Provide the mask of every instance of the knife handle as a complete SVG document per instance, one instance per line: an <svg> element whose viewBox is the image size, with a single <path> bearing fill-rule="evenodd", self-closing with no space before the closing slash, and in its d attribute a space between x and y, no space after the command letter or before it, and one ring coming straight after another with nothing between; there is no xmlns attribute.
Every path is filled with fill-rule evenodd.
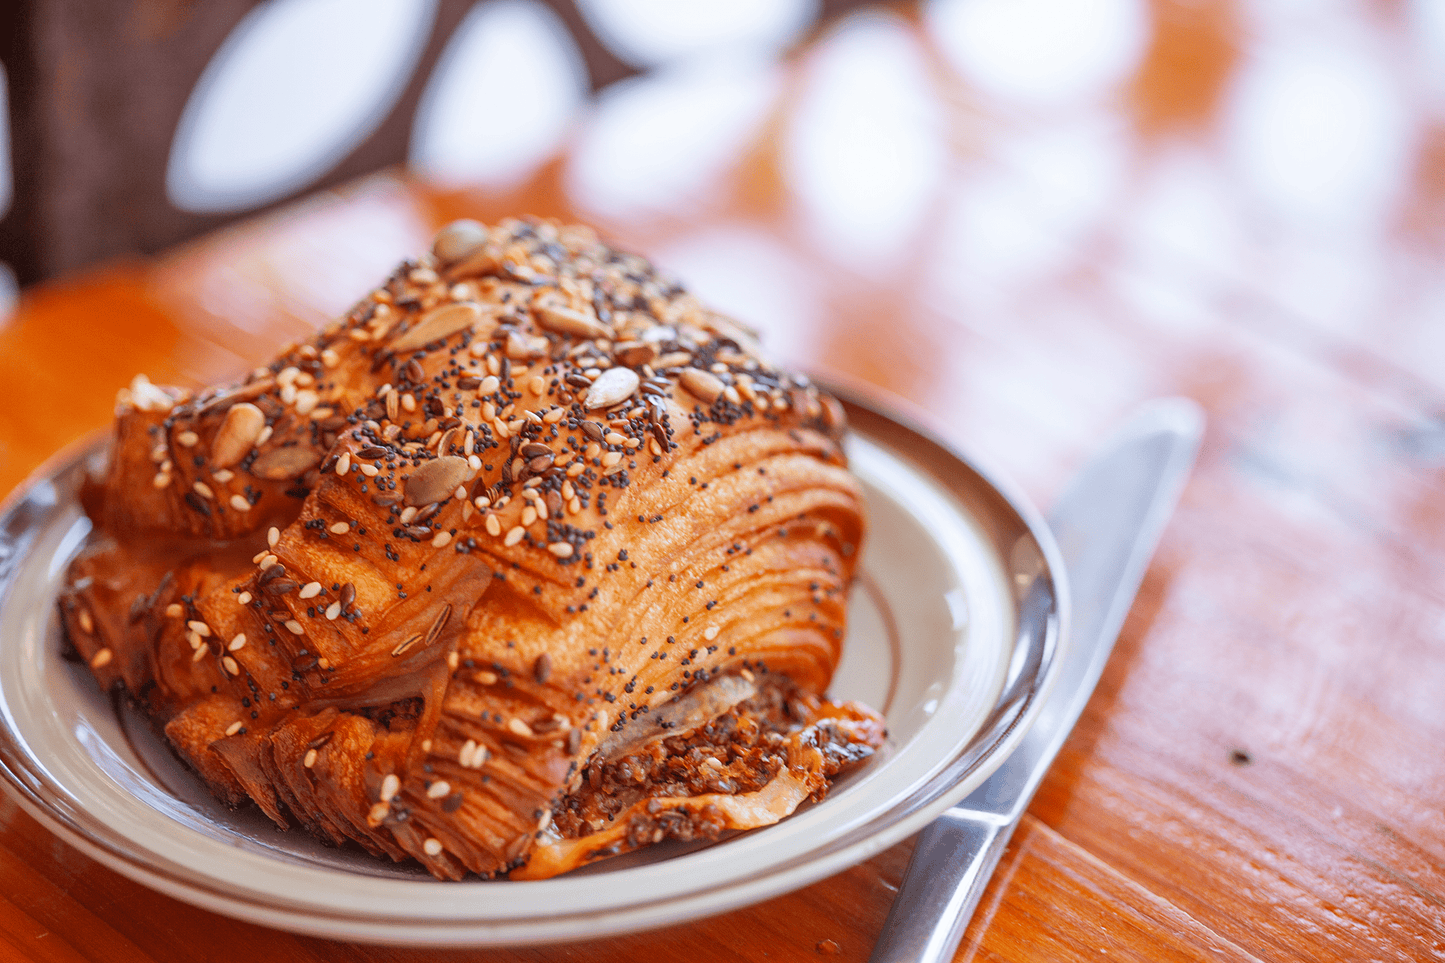
<svg viewBox="0 0 1445 963"><path fill-rule="evenodd" d="M868 963L945 963L950 960L1017 823L955 806L920 832L910 863Z"/></svg>

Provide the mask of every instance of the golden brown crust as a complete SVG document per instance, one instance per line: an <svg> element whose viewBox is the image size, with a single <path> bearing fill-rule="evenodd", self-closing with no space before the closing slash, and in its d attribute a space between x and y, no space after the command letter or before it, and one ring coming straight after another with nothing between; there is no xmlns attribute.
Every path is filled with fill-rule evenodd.
<svg viewBox="0 0 1445 963"><path fill-rule="evenodd" d="M344 318L235 385L192 393L136 382L120 399L114 457L95 514L105 536L76 562L62 608L72 640L104 684L119 679L163 718L174 746L225 799L251 798L282 826L294 818L331 841L355 840L374 853L419 859L438 877L498 873L524 862L598 747L640 725L675 696L736 672L769 671L804 693L822 693L840 656L847 590L863 533L860 493L841 452L842 409L802 378L767 366L746 329L706 309L641 259L606 248L588 229L518 221L489 229L463 221L442 231L433 253L405 266ZM863 747L882 738L876 723L849 737ZM223 548L226 563L204 561Z"/></svg>

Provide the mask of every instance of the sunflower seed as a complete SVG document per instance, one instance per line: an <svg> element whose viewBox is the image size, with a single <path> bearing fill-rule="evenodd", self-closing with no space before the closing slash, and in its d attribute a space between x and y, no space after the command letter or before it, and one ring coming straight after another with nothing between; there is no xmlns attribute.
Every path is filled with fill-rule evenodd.
<svg viewBox="0 0 1445 963"><path fill-rule="evenodd" d="M420 634L415 634L410 636L397 645L391 652L391 657L400 657L416 643L424 637Z"/></svg>
<svg viewBox="0 0 1445 963"><path fill-rule="evenodd" d="M614 355L619 362L630 367L635 367L651 363L658 355L658 351L655 345L651 343L636 341L618 343L614 347Z"/></svg>
<svg viewBox="0 0 1445 963"><path fill-rule="evenodd" d="M439 613L426 633L424 645L430 647L448 624L452 611L451 604L446 604Z"/></svg>

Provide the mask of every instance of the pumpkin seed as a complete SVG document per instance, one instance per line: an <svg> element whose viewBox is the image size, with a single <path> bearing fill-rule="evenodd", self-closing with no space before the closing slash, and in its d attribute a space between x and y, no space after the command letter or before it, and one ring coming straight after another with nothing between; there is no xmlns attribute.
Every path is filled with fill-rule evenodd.
<svg viewBox="0 0 1445 963"><path fill-rule="evenodd" d="M271 480L280 480L298 477L317 465L322 457L322 453L307 446L298 445L273 449L261 454L251 463L251 474L261 478Z"/></svg>
<svg viewBox="0 0 1445 963"><path fill-rule="evenodd" d="M444 305L429 312L389 344L390 351L400 354L410 352L464 330L475 327L483 318L481 307L474 302L459 302Z"/></svg>
<svg viewBox="0 0 1445 963"><path fill-rule="evenodd" d="M679 375L679 379L684 388L697 397L709 404L713 403L722 394L726 387L723 382L711 373L694 368L686 368Z"/></svg>
<svg viewBox="0 0 1445 963"><path fill-rule="evenodd" d="M639 376L632 369L624 367L615 367L602 372L587 390L583 403L587 410L610 407L630 397L637 389L640 383Z"/></svg>
<svg viewBox="0 0 1445 963"><path fill-rule="evenodd" d="M447 224L436 235L433 246L433 253L442 266L449 265L468 257L484 246L488 239L487 229L477 221L469 219L460 219Z"/></svg>
<svg viewBox="0 0 1445 963"><path fill-rule="evenodd" d="M252 448L266 423L266 417L258 407L248 402L242 402L232 406L227 413L212 443L212 463L217 468L227 468L240 462Z"/></svg>
<svg viewBox="0 0 1445 963"><path fill-rule="evenodd" d="M404 496L405 505L418 506L441 501L450 496L455 489L465 481L469 468L466 459L458 456L443 456L427 462L417 468L406 482Z"/></svg>

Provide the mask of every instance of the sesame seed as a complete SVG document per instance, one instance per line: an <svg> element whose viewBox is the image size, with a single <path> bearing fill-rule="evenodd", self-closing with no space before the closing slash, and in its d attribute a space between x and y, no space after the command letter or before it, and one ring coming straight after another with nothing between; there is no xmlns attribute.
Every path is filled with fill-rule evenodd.
<svg viewBox="0 0 1445 963"><path fill-rule="evenodd" d="M417 506L408 506L400 513L399 520L402 525L409 525L421 509Z"/></svg>
<svg viewBox="0 0 1445 963"><path fill-rule="evenodd" d="M234 473L229 469L222 469L212 473L212 479L217 482L222 483L228 482L234 478Z"/></svg>
<svg viewBox="0 0 1445 963"><path fill-rule="evenodd" d="M715 639L719 633L719 628L716 626L709 626L704 633L704 637L709 641Z"/></svg>
<svg viewBox="0 0 1445 963"><path fill-rule="evenodd" d="M214 493L212 489L203 482L198 480L193 483L193 490L204 498L208 499L214 499Z"/></svg>
<svg viewBox="0 0 1445 963"><path fill-rule="evenodd" d="M186 448L194 447L199 442L199 436L193 431L185 430L178 433L176 437L177 443Z"/></svg>
<svg viewBox="0 0 1445 963"><path fill-rule="evenodd" d="M363 475L369 478L375 477L381 472L375 465L366 463L359 463L357 466Z"/></svg>
<svg viewBox="0 0 1445 963"><path fill-rule="evenodd" d="M264 571L277 564L278 560L277 556L267 552L258 562L258 567Z"/></svg>
<svg viewBox="0 0 1445 963"><path fill-rule="evenodd" d="M525 534L525 530L520 524L509 530L504 540L504 545L508 547L514 546L521 541Z"/></svg>
<svg viewBox="0 0 1445 963"><path fill-rule="evenodd" d="M175 618L180 616L183 614L184 610L183 606L178 603L170 603L165 610L165 614L169 617Z"/></svg>
<svg viewBox="0 0 1445 963"><path fill-rule="evenodd" d="M486 516L485 525L486 531L491 535L495 537L501 535L501 525L498 516L489 512Z"/></svg>
<svg viewBox="0 0 1445 963"><path fill-rule="evenodd" d="M247 641L247 636L243 633L238 633L231 641L228 645L228 651L234 652L239 650L245 646Z"/></svg>
<svg viewBox="0 0 1445 963"><path fill-rule="evenodd" d="M107 647L97 651L90 661L90 666L94 669L102 668L110 663L113 658L113 653L111 649Z"/></svg>
<svg viewBox="0 0 1445 963"><path fill-rule="evenodd" d="M226 728L225 733L226 736L231 736L236 734L242 727L243 724L239 719Z"/></svg>
<svg viewBox="0 0 1445 963"><path fill-rule="evenodd" d="M572 556L574 552L574 548L572 544L567 542L554 542L547 545L549 552L560 558L567 558Z"/></svg>
<svg viewBox="0 0 1445 963"><path fill-rule="evenodd" d="M381 802L388 803L400 792L400 779L393 773L389 773L384 778L380 787L379 798Z"/></svg>
<svg viewBox="0 0 1445 963"><path fill-rule="evenodd" d="M441 531L436 534L431 541L431 545L436 548L441 548L450 543L452 537L450 533L446 531Z"/></svg>
<svg viewBox="0 0 1445 963"><path fill-rule="evenodd" d="M342 608L339 600L330 604L325 611L325 616L327 620L334 620L340 615Z"/></svg>
<svg viewBox="0 0 1445 963"><path fill-rule="evenodd" d="M239 594L237 598L238 603L242 605L248 605L252 600L252 594L248 591Z"/></svg>
<svg viewBox="0 0 1445 963"><path fill-rule="evenodd" d="M341 535L346 534L350 531L350 525L346 522L337 522L328 527L328 531L333 534Z"/></svg>
<svg viewBox="0 0 1445 963"><path fill-rule="evenodd" d="M94 630L94 621L92 616L87 609L80 608L77 615L77 620L82 631L90 635Z"/></svg>
<svg viewBox="0 0 1445 963"><path fill-rule="evenodd" d="M241 494L233 494L230 499L230 504L233 509L244 512L249 511L252 507L249 501Z"/></svg>
<svg viewBox="0 0 1445 963"><path fill-rule="evenodd" d="M604 467L609 468L616 466L622 460L622 452L610 451L602 455L601 462Z"/></svg>
<svg viewBox="0 0 1445 963"><path fill-rule="evenodd" d="M228 655L223 657L222 662L225 669L230 675L240 675L240 669L237 662L230 656Z"/></svg>
<svg viewBox="0 0 1445 963"><path fill-rule="evenodd" d="M519 736L525 737L529 737L533 736L533 731L527 723L518 717L513 717L508 720L507 725L508 730Z"/></svg>
<svg viewBox="0 0 1445 963"><path fill-rule="evenodd" d="M439 780L432 783L427 790L427 797L433 799L440 799L450 794L451 788L449 783L444 780Z"/></svg>
<svg viewBox="0 0 1445 963"><path fill-rule="evenodd" d="M284 624L285 628L293 634L298 636L304 634L304 629L299 622L292 620L287 620Z"/></svg>
<svg viewBox="0 0 1445 963"><path fill-rule="evenodd" d="M308 769L313 768L317 760L318 755L318 751L314 748L307 751L303 760L303 766Z"/></svg>
<svg viewBox="0 0 1445 963"><path fill-rule="evenodd" d="M169 473L161 472L153 476L152 483L156 489L162 489L168 486L171 481L171 477Z"/></svg>
<svg viewBox="0 0 1445 963"><path fill-rule="evenodd" d="M349 472L351 465L351 456L350 452L343 452L336 464L334 470L336 475L340 476L344 476Z"/></svg>
<svg viewBox="0 0 1445 963"><path fill-rule="evenodd" d="M521 523L523 527L532 525L537 519L537 512L534 506L529 504L523 509L521 517Z"/></svg>
<svg viewBox="0 0 1445 963"><path fill-rule="evenodd" d="M299 599L309 599L318 596L322 590L322 586L320 582L316 581L312 581L303 586L298 593Z"/></svg>
<svg viewBox="0 0 1445 963"><path fill-rule="evenodd" d="M275 548L280 538L280 532L278 528L273 525L268 531L267 538L268 546L271 548Z"/></svg>
<svg viewBox="0 0 1445 963"><path fill-rule="evenodd" d="M188 643L193 650L199 649L203 644L203 640L198 634L193 631L186 632L186 639Z"/></svg>
<svg viewBox="0 0 1445 963"><path fill-rule="evenodd" d="M423 844L423 849L426 854L433 857L439 855L442 851L443 847L440 841L433 837L428 837Z"/></svg>
<svg viewBox="0 0 1445 963"><path fill-rule="evenodd" d="M211 633L211 629L205 622L197 620L191 620L187 622L188 628L204 638L210 637Z"/></svg>

